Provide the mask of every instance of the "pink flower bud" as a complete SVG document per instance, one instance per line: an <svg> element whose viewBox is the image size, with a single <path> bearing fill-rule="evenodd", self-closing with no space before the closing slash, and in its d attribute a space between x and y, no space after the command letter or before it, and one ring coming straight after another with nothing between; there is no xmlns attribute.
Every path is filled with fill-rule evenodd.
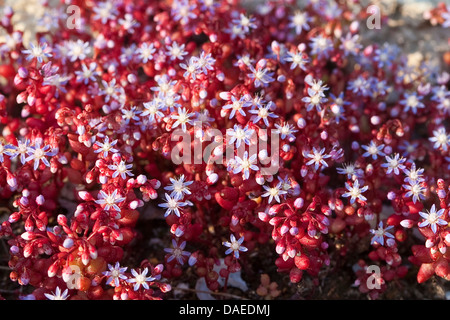
<svg viewBox="0 0 450 320"><path fill-rule="evenodd" d="M28 284L30 280L30 276L28 271L26 269L26 271L22 273L20 278L19 283L22 285L28 285Z"/></svg>
<svg viewBox="0 0 450 320"><path fill-rule="evenodd" d="M389 247L394 247L395 244L395 240L391 238L390 238L386 240L386 245Z"/></svg>
<svg viewBox="0 0 450 320"><path fill-rule="evenodd" d="M27 69L23 67L19 67L17 71L18 76L22 78L22 79L26 79L27 78L29 74L28 69Z"/></svg>
<svg viewBox="0 0 450 320"><path fill-rule="evenodd" d="M59 225L67 225L67 217L61 214L57 216L57 221Z"/></svg>
<svg viewBox="0 0 450 320"><path fill-rule="evenodd" d="M414 226L415 222L413 220L405 219L400 222L400 225L404 227L405 228L412 228Z"/></svg>
<svg viewBox="0 0 450 320"><path fill-rule="evenodd" d="M263 185L265 182L264 176L258 171L255 176L255 178L256 182L260 185Z"/></svg>
<svg viewBox="0 0 450 320"><path fill-rule="evenodd" d="M301 129L305 128L306 126L306 122L304 118L299 118L297 122L297 126Z"/></svg>
<svg viewBox="0 0 450 320"><path fill-rule="evenodd" d="M287 249L286 254L287 252L287 254L290 258L294 258L296 256L297 252L298 251L294 248L290 246L288 246Z"/></svg>
<svg viewBox="0 0 450 320"><path fill-rule="evenodd" d="M136 83L137 82L137 78L133 73L132 75L131 73L127 75L127 79L130 84Z"/></svg>
<svg viewBox="0 0 450 320"><path fill-rule="evenodd" d="M43 195L38 195L40 196L36 197L36 203L39 205L43 205L45 202L45 197L44 199Z"/></svg>
<svg viewBox="0 0 450 320"><path fill-rule="evenodd" d="M285 223L281 226L280 230L280 234L282 235L286 234L289 230L289 226Z"/></svg>
<svg viewBox="0 0 450 320"><path fill-rule="evenodd" d="M300 209L303 207L304 203L304 199L302 198L297 198L294 202L294 204L295 208Z"/></svg>
<svg viewBox="0 0 450 320"><path fill-rule="evenodd" d="M211 174L207 177L206 182L209 184L207 185L212 185L216 183L217 182L219 177L216 173L213 173Z"/></svg>
<svg viewBox="0 0 450 320"><path fill-rule="evenodd" d="M129 207L131 209L136 209L138 206L139 202L136 200L134 200L130 202Z"/></svg>
<svg viewBox="0 0 450 320"><path fill-rule="evenodd" d="M9 172L7 172L7 183L13 191L14 190L16 189L18 185L16 177L11 173Z"/></svg>
<svg viewBox="0 0 450 320"><path fill-rule="evenodd" d="M448 233L444 236L444 240L445 239L447 245L450 245L450 232Z"/></svg>
<svg viewBox="0 0 450 320"><path fill-rule="evenodd" d="M88 265L90 261L90 258L88 253L87 252L83 252L81 255L81 259L83 264L86 265Z"/></svg>
<svg viewBox="0 0 450 320"><path fill-rule="evenodd" d="M112 238L116 240L117 241L122 241L123 239L123 235L120 231L116 230L113 230L111 233Z"/></svg>
<svg viewBox="0 0 450 320"><path fill-rule="evenodd" d="M33 246L29 244L30 245L26 245L23 250L23 254L25 258L26 258L30 257L33 253Z"/></svg>
<svg viewBox="0 0 450 320"><path fill-rule="evenodd" d="M21 197L20 200L20 204L24 206L27 206L29 203L29 201L27 197Z"/></svg>
<svg viewBox="0 0 450 320"><path fill-rule="evenodd" d="M283 83L286 81L286 76L284 75L280 75L277 77L277 81Z"/></svg>
<svg viewBox="0 0 450 320"><path fill-rule="evenodd" d="M163 284L160 287L161 292L165 293L169 292L172 288L170 284L165 284L167 283Z"/></svg>
<svg viewBox="0 0 450 320"><path fill-rule="evenodd" d="M14 78L13 82L16 87L21 87L23 84L25 87L26 83L23 78L18 75L20 74L17 74Z"/></svg>
<svg viewBox="0 0 450 320"><path fill-rule="evenodd" d="M89 252L90 258L95 260L95 258L96 260L98 256L98 252L97 249L93 246L89 246Z"/></svg>
<svg viewBox="0 0 450 320"><path fill-rule="evenodd" d="M152 188L150 188L147 193L148 193L148 196L151 197L149 198L153 200L157 198L158 196L157 191Z"/></svg>
<svg viewBox="0 0 450 320"><path fill-rule="evenodd" d="M67 249L70 249L74 244L74 243L73 239L69 238L66 238L63 243L63 247Z"/></svg>
<svg viewBox="0 0 450 320"><path fill-rule="evenodd" d="M235 215L233 215L231 219L231 225L234 226L238 225L239 221L239 218Z"/></svg>
<svg viewBox="0 0 450 320"><path fill-rule="evenodd" d="M230 100L231 98L231 93L229 92L221 92L219 95L220 98L224 100Z"/></svg>
<svg viewBox="0 0 450 320"><path fill-rule="evenodd" d="M86 174L86 178L85 178L87 183L89 184L93 182L94 180L94 174L93 172L89 172Z"/></svg>
<svg viewBox="0 0 450 320"><path fill-rule="evenodd" d="M274 217L270 219L269 222L270 225L275 226L281 222L283 218L279 217Z"/></svg>
<svg viewBox="0 0 450 320"><path fill-rule="evenodd" d="M258 61L256 65L256 69L262 69L266 67L268 62L267 59L263 58ZM274 43L275 42L276 43L276 41L274 41L273 43L272 41L272 46ZM276 46L276 44L274 45Z"/></svg>
<svg viewBox="0 0 450 320"><path fill-rule="evenodd" d="M272 206L269 209L268 215L272 216L278 213L282 206L281 204L276 204Z"/></svg>
<svg viewBox="0 0 450 320"><path fill-rule="evenodd" d="M33 106L35 104L37 99L36 98L36 97L34 93L30 93L27 98L27 100L26 100L28 105Z"/></svg>
<svg viewBox="0 0 450 320"><path fill-rule="evenodd" d="M14 245L10 247L10 250L11 254L15 255L19 253L20 251L20 249L16 246Z"/></svg>
<svg viewBox="0 0 450 320"><path fill-rule="evenodd" d="M20 104L24 103L27 99L27 95L26 91L24 91L17 95L16 100L17 103Z"/></svg>
<svg viewBox="0 0 450 320"><path fill-rule="evenodd" d="M25 232L21 234L21 237L25 240L32 240L36 238L36 237L35 233L31 232Z"/></svg>
<svg viewBox="0 0 450 320"><path fill-rule="evenodd" d="M157 275L158 274L162 273L164 269L164 265L162 264L157 264L159 265L155 266L154 271Z"/></svg>
<svg viewBox="0 0 450 320"><path fill-rule="evenodd" d="M25 226L24 227L26 231L30 232L34 230L34 225L33 220L29 219L28 218L25 222Z"/></svg>
<svg viewBox="0 0 450 320"><path fill-rule="evenodd" d="M55 262L49 267L48 272L47 271L48 277L50 277L51 278L55 276L58 270L58 268L59 262L57 261Z"/></svg>
<svg viewBox="0 0 450 320"><path fill-rule="evenodd" d="M438 246L439 250L442 254L445 254L447 249L447 247L445 243L444 242L440 242Z"/></svg>
<svg viewBox="0 0 450 320"><path fill-rule="evenodd" d="M359 25L360 25L358 21L353 21L350 25L350 27L349 28L352 33L357 33L359 29Z"/></svg>
<svg viewBox="0 0 450 320"><path fill-rule="evenodd" d="M265 212L259 212L258 215L259 219L264 222L268 222L270 218L270 216Z"/></svg>
<svg viewBox="0 0 450 320"><path fill-rule="evenodd" d="M284 244L280 242L278 244L277 242L276 249L277 254L281 254L279 255L283 254L286 248Z"/></svg>
<svg viewBox="0 0 450 320"><path fill-rule="evenodd" d="M299 233L299 229L296 227L291 227L289 230L290 235L295 236Z"/></svg>
<svg viewBox="0 0 450 320"><path fill-rule="evenodd" d="M438 189L437 192L438 197L441 199L445 199L447 195L445 191L446 190L440 189Z"/></svg>
<svg viewBox="0 0 450 320"><path fill-rule="evenodd" d="M155 189L159 189L161 186L161 182L159 180L155 179L152 179L149 181L151 186Z"/></svg>
<svg viewBox="0 0 450 320"><path fill-rule="evenodd" d="M89 192L85 191L79 191L78 194L81 199L85 201L90 201L94 200L92 196Z"/></svg>
<svg viewBox="0 0 450 320"><path fill-rule="evenodd" d="M209 38L212 43L215 43L218 39L218 35L214 33L212 34L211 35L210 33Z"/></svg>
<svg viewBox="0 0 450 320"><path fill-rule="evenodd" d="M195 265L197 261L197 257L193 255L191 255L188 260L189 267L190 266L191 266Z"/></svg>
<svg viewBox="0 0 450 320"><path fill-rule="evenodd" d="M112 160L115 162L120 162L121 160L121 155L118 153L114 153L112 156Z"/></svg>
<svg viewBox="0 0 450 320"><path fill-rule="evenodd" d="M306 166L302 166L301 171L300 169L300 173L303 178L307 176L306 175L308 174L308 168L307 170Z"/></svg>
<svg viewBox="0 0 450 320"><path fill-rule="evenodd" d="M107 177L104 175L100 175L99 178L99 182L102 184L106 184L107 182Z"/></svg>

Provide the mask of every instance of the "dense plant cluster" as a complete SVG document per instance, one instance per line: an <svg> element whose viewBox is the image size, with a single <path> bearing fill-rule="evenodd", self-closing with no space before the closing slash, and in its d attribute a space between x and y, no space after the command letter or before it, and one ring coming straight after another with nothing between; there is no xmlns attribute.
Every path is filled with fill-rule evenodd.
<svg viewBox="0 0 450 320"><path fill-rule="evenodd" d="M360 291L375 299L386 290L390 282L414 271L420 284L434 275L448 279L450 275L449 185L450 181L450 74L423 63L418 70L410 67L398 46L365 44L360 34L369 15L357 1L313 1L300 9L291 1L268 1L254 11L247 11L236 1L186 0L160 1L129 0L103 1L73 0L49 11L54 25L51 31L38 35L34 42L23 44L21 32L12 29L12 8L4 8L1 24L7 35L0 47L2 77L0 103L3 139L0 145L0 195L4 206L0 234L8 242L10 278L26 288L20 299L161 299L188 269L195 280L203 279L211 291L225 291L219 280L241 269L258 268L256 261L271 259L279 273L288 276L292 286L309 276L318 286L320 277L333 277L345 263L355 264L354 280ZM150 207L168 225L162 240L167 246L159 261L133 258L133 249L154 250L142 242L141 214ZM257 294L279 297L281 288L262 270L264 280ZM68 28L66 8L70 4L81 9L77 28ZM370 264L382 270L375 286L368 286ZM206 161L196 161L194 150L205 151L215 142ZM271 146L252 154L248 149L259 139ZM190 161L175 162L174 152L194 155ZM192 143L179 150L180 134L191 138ZM438 13L448 28L449 10L444 7ZM69 194L75 206L69 209L61 199ZM219 162L229 148L235 148L232 158ZM274 164L277 170L270 175L264 168ZM274 255L260 256L267 246ZM278 136L278 145L268 143ZM239 155L239 147L248 151Z"/></svg>

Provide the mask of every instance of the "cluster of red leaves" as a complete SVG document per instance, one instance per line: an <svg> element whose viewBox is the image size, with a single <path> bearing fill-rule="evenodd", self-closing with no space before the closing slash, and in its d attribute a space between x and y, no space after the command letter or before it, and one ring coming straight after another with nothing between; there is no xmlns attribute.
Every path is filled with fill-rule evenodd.
<svg viewBox="0 0 450 320"><path fill-rule="evenodd" d="M369 15L361 5L344 1L316 1L298 9L292 1L271 1L249 13L236 1L183 0L165 1L73 1L77 28L69 27L64 5L51 11L56 28L37 36L36 42L25 46L10 22L15 12L6 7L1 25L7 34L7 41L0 46L2 83L0 104L3 138L0 147L0 198L10 213L1 224L0 235L7 239L10 252L10 279L28 288L30 293L19 298L120 299L161 299L173 283L191 267L192 283L203 277L210 290L226 290L226 279L244 265L247 270L268 257L261 255L269 245L279 273L287 274L292 283L298 283L306 273L318 286L323 269L336 274L343 261L356 265L356 284L374 299L387 288L386 282L404 277L417 264L419 283L434 275L449 278L449 192L445 182L450 180L450 132L446 131L450 110L449 75L424 63L418 71L408 66L398 46L365 44L359 33ZM129 265L124 253L138 245L140 216L148 203L166 209L157 213L169 225L163 243L172 244L156 267L146 259L137 266ZM214 161L231 145L248 147L256 142L246 138L246 131L271 142L273 136L263 137L267 131L279 135L279 143L248 158L237 153L225 162ZM177 129L193 140L188 148L206 153L212 139L216 144L207 161L175 163L172 158L180 140L173 138ZM378 285L369 285L368 265L379 266ZM276 172L269 174L263 169L266 164L276 164ZM75 203L74 208L67 208L66 202Z"/></svg>

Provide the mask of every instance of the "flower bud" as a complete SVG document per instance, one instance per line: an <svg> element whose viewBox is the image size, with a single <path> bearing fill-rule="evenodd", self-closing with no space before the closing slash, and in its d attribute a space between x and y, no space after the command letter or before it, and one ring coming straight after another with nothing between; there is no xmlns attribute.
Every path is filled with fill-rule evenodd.
<svg viewBox="0 0 450 320"><path fill-rule="evenodd" d="M89 184L93 182L94 180L94 173L90 171L90 173L89 171L86 175L86 179L85 177L87 183Z"/></svg>
<svg viewBox="0 0 450 320"><path fill-rule="evenodd" d="M18 247L14 245L10 247L10 250L11 254L15 255L19 253L20 251L19 247Z"/></svg>
<svg viewBox="0 0 450 320"><path fill-rule="evenodd" d="M30 257L33 253L33 247L31 243L30 243L26 245L25 246L23 250L23 256L26 258Z"/></svg>
<svg viewBox="0 0 450 320"><path fill-rule="evenodd" d="M81 199L85 201L90 201L94 200L92 196L89 192L85 191L79 191L78 194Z"/></svg>
<svg viewBox="0 0 450 320"><path fill-rule="evenodd" d="M282 235L286 234L289 230L289 226L285 223L281 226L280 230L279 230L281 235Z"/></svg>
<svg viewBox="0 0 450 320"><path fill-rule="evenodd" d="M9 172L7 172L7 183L13 191L16 190L16 189L18 185L16 177L13 174Z"/></svg>
<svg viewBox="0 0 450 320"><path fill-rule="evenodd" d="M294 207L298 209L301 209L303 207L304 203L304 199L300 197L301 198L297 198L294 202Z"/></svg>
<svg viewBox="0 0 450 320"><path fill-rule="evenodd" d="M189 267L190 266L191 266L195 265L197 261L197 257L193 255L191 255L188 260Z"/></svg>
<svg viewBox="0 0 450 320"><path fill-rule="evenodd" d="M284 244L284 243L279 242L278 244L277 242L276 249L277 254L281 255L282 254L283 254L286 248Z"/></svg>
<svg viewBox="0 0 450 320"><path fill-rule="evenodd" d="M221 92L219 95L219 97L223 100L230 100L231 98L231 93L229 92Z"/></svg>
<svg viewBox="0 0 450 320"><path fill-rule="evenodd" d="M262 149L264 150L260 150L258 154L258 157L261 162L265 161L268 157L268 153L266 149Z"/></svg>
<svg viewBox="0 0 450 320"><path fill-rule="evenodd" d="M57 216L57 221L59 225L67 225L67 217L61 214Z"/></svg>
<svg viewBox="0 0 450 320"><path fill-rule="evenodd" d="M32 219L28 218L25 222L25 226L24 227L27 232L32 232L34 229L34 224Z"/></svg>
<svg viewBox="0 0 450 320"><path fill-rule="evenodd" d="M107 177L105 175L101 174L99 177L99 182L102 184L106 184L107 182Z"/></svg>
<svg viewBox="0 0 450 320"><path fill-rule="evenodd" d="M36 238L36 235L32 232L25 232L21 234L21 236L23 239L29 241L27 240L32 240Z"/></svg>
<svg viewBox="0 0 450 320"><path fill-rule="evenodd" d="M350 24L349 29L352 33L357 33L359 29L360 23L359 25L359 21L355 21L357 20L354 21Z"/></svg>
<svg viewBox="0 0 450 320"><path fill-rule="evenodd" d="M447 247L445 243L444 242L440 242L438 246L439 251L443 254L445 254L447 249Z"/></svg>
<svg viewBox="0 0 450 320"><path fill-rule="evenodd" d="M23 79L26 79L27 78L29 74L28 69L27 69L23 67L19 67L17 71L18 76Z"/></svg>
<svg viewBox="0 0 450 320"><path fill-rule="evenodd" d="M69 238L66 238L63 243L63 247L67 249L70 249L74 244L74 243L73 239Z"/></svg>
<svg viewBox="0 0 450 320"><path fill-rule="evenodd" d="M28 105L32 106L36 103L36 99L37 100L35 95L34 93L30 93L27 98L26 100Z"/></svg>
<svg viewBox="0 0 450 320"><path fill-rule="evenodd" d="M98 255L98 251L97 250L94 246L89 246L89 254L90 258L94 260L97 259Z"/></svg>
<svg viewBox="0 0 450 320"><path fill-rule="evenodd" d="M135 75L131 73L127 75L127 81L131 84L133 84L137 82L137 78L136 75Z"/></svg>
<svg viewBox="0 0 450 320"><path fill-rule="evenodd" d="M50 277L51 278L55 276L58 270L58 266L59 262L58 260L52 264L48 269L48 273L47 271L48 277Z"/></svg>
<svg viewBox="0 0 450 320"><path fill-rule="evenodd" d="M24 103L27 99L27 95L26 91L25 91L21 92L21 93L17 95L16 100L17 103L20 104Z"/></svg>
<svg viewBox="0 0 450 320"><path fill-rule="evenodd" d="M405 219L400 222L400 225L405 228L412 228L414 225L414 221L409 219Z"/></svg>
<svg viewBox="0 0 450 320"><path fill-rule="evenodd" d="M296 227L292 227L289 229L289 233L293 236L295 236L299 234L299 229Z"/></svg>
<svg viewBox="0 0 450 320"><path fill-rule="evenodd" d="M258 216L260 220L264 222L268 222L270 218L270 216L265 212L262 211L258 213Z"/></svg>
<svg viewBox="0 0 450 320"><path fill-rule="evenodd" d="M172 288L170 284L165 283L161 285L160 288L160 289L162 293L166 293L170 291L171 291Z"/></svg>
<svg viewBox="0 0 450 320"><path fill-rule="evenodd" d="M216 183L217 182L219 177L216 173L213 173L211 174L207 177L206 182L209 184L207 185L212 185Z"/></svg>
<svg viewBox="0 0 450 320"><path fill-rule="evenodd" d="M305 128L306 126L306 122L304 118L299 118L297 122L297 126L301 129Z"/></svg>
<svg viewBox="0 0 450 320"><path fill-rule="evenodd" d="M87 252L83 252L81 255L81 260L83 264L84 266L85 264L85 266L89 264L90 260L89 254Z"/></svg>
<svg viewBox="0 0 450 320"><path fill-rule="evenodd" d="M263 185L265 182L264 176L258 171L255 176L255 178L256 182L260 185Z"/></svg>
<svg viewBox="0 0 450 320"><path fill-rule="evenodd" d="M290 258L294 258L296 256L297 252L298 251L294 248L290 246L288 246L287 249L287 254Z"/></svg>

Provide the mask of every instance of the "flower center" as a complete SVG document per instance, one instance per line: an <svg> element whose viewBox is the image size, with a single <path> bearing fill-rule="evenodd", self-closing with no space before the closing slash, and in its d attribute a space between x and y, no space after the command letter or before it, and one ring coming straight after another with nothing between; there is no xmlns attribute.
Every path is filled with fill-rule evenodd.
<svg viewBox="0 0 450 320"><path fill-rule="evenodd" d="M42 158L44 155L44 151L41 149L36 149L34 153L35 158Z"/></svg>

